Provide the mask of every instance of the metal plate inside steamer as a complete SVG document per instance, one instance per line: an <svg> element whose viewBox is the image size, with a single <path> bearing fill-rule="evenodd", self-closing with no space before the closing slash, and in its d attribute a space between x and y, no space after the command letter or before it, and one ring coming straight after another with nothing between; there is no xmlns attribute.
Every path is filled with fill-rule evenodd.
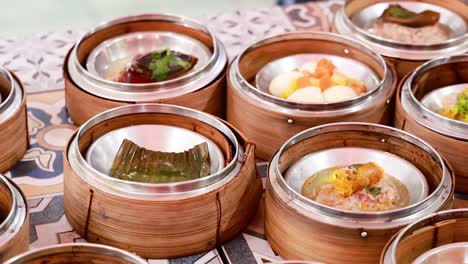
<svg viewBox="0 0 468 264"><path fill-rule="evenodd" d="M152 31L146 32L136 32L123 35L103 42L94 49L88 57L86 66L88 71L94 76L111 81L115 81L119 72L125 68L125 67L135 56L147 54L156 50L160 50L168 48L180 52L197 57L198 61L189 73L198 71L208 64L212 56L212 53L207 46L200 41L191 37L173 32ZM110 70L111 67L116 69Z"/></svg>
<svg viewBox="0 0 468 264"><path fill-rule="evenodd" d="M323 58L327 58L342 72L347 76L353 78L360 80L366 85L367 92L357 97L365 95L378 86L380 82L378 75L370 68L366 65L358 61L343 57L327 54L297 54L275 60L267 64L260 70L256 76L256 85L259 90L273 97L269 91L269 85L273 78L282 73L291 71L310 61L317 61Z"/></svg>
<svg viewBox="0 0 468 264"><path fill-rule="evenodd" d="M460 93L465 89L468 89L468 83L464 83L462 84L458 84L440 88L432 91L423 97L420 101L422 105L426 107L430 110L436 113L442 109L444 105L444 100L448 100L452 105L456 104L457 98ZM465 124L464 122L452 119L439 115L439 116L452 122L455 122Z"/></svg>
<svg viewBox="0 0 468 264"><path fill-rule="evenodd" d="M87 162L94 168L107 176L123 139L127 139L132 141L138 145L147 149L168 152L182 152L204 142L208 142L210 156L211 168L211 175L224 167L224 156L220 148L214 142L200 134L187 129L165 125L137 125L114 130L102 136L93 142L89 148L86 157Z"/></svg>
<svg viewBox="0 0 468 264"><path fill-rule="evenodd" d="M468 242L459 242L457 243L452 243L437 247L426 252L417 258L412 264L435 264L458 263L468 263Z"/></svg>
<svg viewBox="0 0 468 264"><path fill-rule="evenodd" d="M468 32L468 26L465 20L460 15L440 6L422 2L410 1L390 1L373 4L362 10L353 16L351 20L355 25L373 35L376 39L382 38L373 34L370 30L373 24L382 14L387 7L391 4L398 4L407 9L417 13L427 10L431 10L440 13L439 23L445 26L448 31L450 39L460 37ZM385 41L392 42L396 42L393 40L385 39Z"/></svg>
<svg viewBox="0 0 468 264"><path fill-rule="evenodd" d="M375 162L383 168L385 172L397 179L405 185L410 194L409 205L417 203L429 195L429 188L425 177L413 164L402 158L390 153L374 149L351 147L344 148L336 148L319 151L307 155L295 162L286 172L286 181L290 187L300 194L302 187L306 180L315 173L328 168L368 162Z"/></svg>

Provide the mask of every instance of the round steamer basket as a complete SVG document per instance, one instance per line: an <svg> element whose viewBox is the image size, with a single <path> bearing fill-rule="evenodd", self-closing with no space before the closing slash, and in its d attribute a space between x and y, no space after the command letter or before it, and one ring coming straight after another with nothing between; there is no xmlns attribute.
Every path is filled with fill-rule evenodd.
<svg viewBox="0 0 468 264"><path fill-rule="evenodd" d="M257 145L257 155L263 159L270 159L283 142L296 133L313 126L340 121L357 121L387 124L393 112L392 97L396 88L396 79L392 70L388 68L383 58L363 45L350 39L334 34L318 33L294 33L281 35L266 39L256 43L249 47L234 60L229 70L228 77L227 120L242 131L251 140ZM303 56L307 59L301 62L307 62L308 55L316 59L325 57L338 62L343 69L351 70L356 69L370 84L366 93L351 100L334 103L320 104L299 103L275 97L268 92L257 88L255 82L257 76L267 64L285 61L285 66L292 66L285 59L293 58Z"/></svg>
<svg viewBox="0 0 468 264"><path fill-rule="evenodd" d="M215 37L211 31L199 22L186 18L172 15L160 14L145 14L121 18L101 25L85 34L69 52L65 59L63 71L65 82L66 104L69 115L74 123L80 125L93 116L108 109L129 104L155 102L179 105L203 111L220 117L224 117L225 93L225 73L227 66L227 56L221 42ZM144 84L134 84L118 82L113 77L107 76L109 71L113 72L118 67L117 73L125 68L127 63L120 63L134 57L167 48L197 57L198 61L190 71L180 77L159 82Z"/></svg>
<svg viewBox="0 0 468 264"><path fill-rule="evenodd" d="M441 103L447 95L468 88L468 55L460 55L451 57L436 59L428 62L418 68L411 74L405 77L400 84L399 90L397 94L395 118L395 127L402 129L419 137L426 141L438 150L449 162L453 168L456 176L456 192L468 193L468 165L466 161L468 154L468 123L452 120L433 112Z"/></svg>
<svg viewBox="0 0 468 264"><path fill-rule="evenodd" d="M28 136L26 103L25 94L21 83L17 77L12 72L0 67L0 132L0 149L2 150L0 153L0 172L6 172L22 158L27 149L29 141Z"/></svg>
<svg viewBox="0 0 468 264"><path fill-rule="evenodd" d="M131 253L112 247L102 245L87 243L69 243L67 244L62 244L36 249L17 256L4 263L7 264L37 264L41 263L56 264L68 263L79 264L87 264L91 263L96 264L105 264L109 263L122 264L147 264L147 261Z"/></svg>
<svg viewBox="0 0 468 264"><path fill-rule="evenodd" d="M89 241L102 243L124 249L146 258L172 258L206 251L231 238L243 229L255 213L262 193L262 182L256 172L255 163L255 146L249 143L229 125L205 113L182 107L159 104L142 104L116 108L105 112L92 118L82 126L69 142L64 163L64 205L67 218L76 231ZM125 137L143 147L163 151L176 152L193 147L200 139L209 143L212 172L209 176L193 180L174 183L157 184L126 181L108 176L108 172L120 143ZM214 165L221 156L221 163Z"/></svg>
<svg viewBox="0 0 468 264"><path fill-rule="evenodd" d="M380 264L432 264L455 263L465 263L468 256L468 235L467 231L468 219L468 209L456 209L439 212L430 215L404 228L388 242L382 254Z"/></svg>
<svg viewBox="0 0 468 264"><path fill-rule="evenodd" d="M0 175L0 262L3 263L8 259L27 250L29 246L29 222L27 206L25 197L19 188L13 182L3 175Z"/></svg>
<svg viewBox="0 0 468 264"><path fill-rule="evenodd" d="M339 33L356 39L371 47L385 58L390 64L394 65L399 80L420 65L430 59L464 53L468 51L468 6L464 1L456 0L447 1L445 0L401 0L392 1L384 0L348 0L343 7L337 12L333 30ZM399 4L404 7L415 12L421 12L425 10L431 10L440 13L440 22L450 34L449 40L441 43L426 45L416 45L406 44L383 38L371 33L368 28L371 25L378 19L389 4Z"/></svg>
<svg viewBox="0 0 468 264"><path fill-rule="evenodd" d="M279 150L272 159L270 163L265 202L265 224L266 236L274 251L286 259L300 259L330 263L377 263L382 250L390 237L406 225L439 210L450 208L453 200L453 176L435 150L426 143L415 137L402 131L385 126L365 123L337 123L308 129L290 138ZM409 204L405 207L388 211L372 212L359 212L339 209L323 205L305 197L301 193L304 182L315 173L327 168L363 163L375 161L388 173L404 184L409 193Z"/></svg>

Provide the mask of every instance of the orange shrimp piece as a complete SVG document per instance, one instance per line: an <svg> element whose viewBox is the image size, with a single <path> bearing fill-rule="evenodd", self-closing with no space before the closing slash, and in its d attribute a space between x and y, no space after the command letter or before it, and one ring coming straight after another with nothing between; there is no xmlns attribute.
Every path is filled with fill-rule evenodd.
<svg viewBox="0 0 468 264"><path fill-rule="evenodd" d="M303 76L301 77L296 80L297 89L306 88L304 87L310 86L309 78L305 76Z"/></svg>
<svg viewBox="0 0 468 264"><path fill-rule="evenodd" d="M366 88L364 84L362 82L355 80L348 80L348 84L355 90L357 94L361 94L365 92L366 92Z"/></svg>
<svg viewBox="0 0 468 264"><path fill-rule="evenodd" d="M331 61L327 59L323 58L322 60L321 58L317 64L317 68L322 68L328 70L329 72L333 72L335 68L335 67Z"/></svg>
<svg viewBox="0 0 468 264"><path fill-rule="evenodd" d="M333 84L331 77L327 76L323 76L325 77L320 78L320 89L323 91L331 87Z"/></svg>
<svg viewBox="0 0 468 264"><path fill-rule="evenodd" d="M326 59L320 59L318 63L314 74L313 75L314 78L318 78L319 79L323 77L331 77L333 74L335 67L331 62L330 60Z"/></svg>

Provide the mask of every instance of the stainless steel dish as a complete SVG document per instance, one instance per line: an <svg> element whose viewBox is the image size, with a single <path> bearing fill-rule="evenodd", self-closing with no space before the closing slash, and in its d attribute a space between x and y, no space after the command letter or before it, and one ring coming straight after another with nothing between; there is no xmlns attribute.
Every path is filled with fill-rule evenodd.
<svg viewBox="0 0 468 264"><path fill-rule="evenodd" d="M415 60L426 60L442 56L447 56L468 51L468 25L465 19L457 13L445 8L432 3L421 1L392 1L371 3L368 5L360 5L360 9L352 14L347 10L353 1L347 1L345 5L338 11L335 20L335 26L338 32L341 34L355 38L372 47L381 54L386 56L404 59ZM376 20L390 4L399 4L404 7L415 12L420 12L426 10L431 10L440 13L440 22L448 30L450 38L446 41L438 44L422 45L411 45L394 41L380 37L372 33L369 29Z"/></svg>
<svg viewBox="0 0 468 264"><path fill-rule="evenodd" d="M305 156L294 163L287 171L285 176L286 182L290 187L298 193L301 193L302 187L308 178L320 171L331 167L344 166L369 162L375 162L381 166L386 173L394 177L404 184L410 192L410 198L409 205L415 204L425 199L429 192L429 187L425 176L412 164L406 160L394 154L387 152L368 148L346 147L341 148L333 148L315 152Z"/></svg>
<svg viewBox="0 0 468 264"><path fill-rule="evenodd" d="M382 264L398 264L397 255L398 248L403 241L419 230L422 230L426 227L432 226L437 223L451 220L460 221L466 220L468 217L468 209L453 209L451 210L441 211L427 216L409 225L400 231L394 239L390 241L382 255ZM413 264L425 264L460 263L467 263L468 257L468 241L461 242L464 236L460 236L457 240L460 242L446 244L438 247L431 248L420 255L414 260Z"/></svg>
<svg viewBox="0 0 468 264"><path fill-rule="evenodd" d="M111 193L115 193L121 196L127 197L149 199L172 199L176 197L188 197L215 189L229 181L238 173L242 165L243 148L232 130L222 122L211 116L202 112L178 106L159 104L139 104L115 108L102 113L91 119L81 126L76 135L71 141L68 152L68 159L73 170L77 175L90 184ZM103 157L109 154L107 147L113 143L119 146L119 133L130 135L141 143L148 144L143 135L147 128L153 131L163 127L147 127L142 131L138 131L142 128L129 129L125 127L121 132L109 132L103 136L103 141L96 143L95 147L92 147L88 155L88 162L79 148L79 142L86 133L99 123L122 116L143 114L147 115L156 114L169 114L178 115L194 119L212 126L223 134L231 146L232 158L226 165L209 176L198 179L182 182L158 184L131 182L111 177L107 175L109 163L113 156L106 161ZM177 137L181 134L172 133L173 129L165 132L164 146L172 149L171 143L176 142L179 147L186 147L185 143L192 146L191 138L195 140L203 140L200 135L190 135L185 131L179 130L184 136L183 138ZM159 142L152 142L155 144L159 146ZM214 153L218 151L213 147ZM111 150L116 148L112 145ZM113 140L106 142L109 138Z"/></svg>
<svg viewBox="0 0 468 264"><path fill-rule="evenodd" d="M427 108L436 113L441 110L444 106L444 101L446 97L449 100L451 104L456 104L457 97L464 89L468 89L468 83L463 83L461 84L451 85L434 90L425 95L420 101L423 106ZM462 123L461 121L450 119L440 115L440 117L457 122Z"/></svg>
<svg viewBox="0 0 468 264"><path fill-rule="evenodd" d="M45 263L53 262L51 263L72 263L77 264L100 263L111 263L134 264L147 264L147 261L134 254L132 254L123 250L108 246L89 243L70 243L66 244L61 244L35 249L12 258L3 264L22 264Z"/></svg>
<svg viewBox="0 0 468 264"><path fill-rule="evenodd" d="M11 250L15 247L20 246L20 245L11 244L10 241L18 235L24 224L29 225L27 221L28 213L25 196L15 184L4 175L0 174L0 192L5 192L0 197L4 197L0 203L0 209L5 210L9 210L8 214L4 215L0 215L0 262L2 259L2 254L7 254L9 252L1 252L2 249ZM5 213L0 211L0 214Z"/></svg>
<svg viewBox="0 0 468 264"><path fill-rule="evenodd" d="M207 27L196 21L183 17L164 14L144 14L121 18L105 23L93 29L87 33L77 42L70 55L68 62L68 71L73 82L82 89L94 95L111 100L131 102L153 101L175 97L195 91L204 87L212 82L224 71L227 63L227 56L222 44ZM146 84L132 84L115 82L102 77L103 72L113 60L125 57L135 52L134 47L138 53L143 53L154 47L160 47L167 44L176 49L186 48L190 50L180 50L185 53L193 52L200 60L196 69L178 78L165 81ZM213 44L211 49L197 40L176 33L152 31L144 32L134 32L130 34L121 35L102 43L96 47L90 55L87 62L79 62L78 53L83 42L102 30L118 25L131 22L144 22L159 21L181 25L190 29L199 31L209 36Z"/></svg>
<svg viewBox="0 0 468 264"><path fill-rule="evenodd" d="M366 87L369 87L366 92L359 96L364 96L379 87L380 79L374 71L366 65L358 61L344 57L327 54L299 54L297 55L293 55L270 62L261 69L256 76L256 87L267 96L270 96L272 100L277 99L289 102L287 99L283 99L273 96L269 91L269 86L273 78L278 75L285 72L289 72L306 63L312 61L318 61L319 59L326 58L330 60L336 67L346 74L354 78L362 81Z"/></svg>
<svg viewBox="0 0 468 264"><path fill-rule="evenodd" d="M127 65L135 56L144 55L157 50L162 50L168 48L172 50L195 56L198 60L197 62L188 74L196 75L207 65L212 55L210 49L200 41L191 37L173 32L155 31L148 32L136 32L123 35L105 41L93 49L87 60L86 67L90 74L96 77L115 82L116 87L122 83L117 82L115 74L108 74L115 62L120 66ZM135 85L135 89L145 89L147 85ZM124 68L120 68L119 73Z"/></svg>
<svg viewBox="0 0 468 264"><path fill-rule="evenodd" d="M298 205L309 211L316 221L348 228L361 228L363 238L367 235L366 230L398 227L412 222L436 211L444 205L453 193L453 179L442 158L433 148L423 141L403 131L380 125L364 123L334 123L308 129L294 136L284 143L272 159L269 169L269 181L278 181L278 191L284 192L290 198L290 202ZM321 168L326 168L349 162L360 162L377 159L387 169L391 170L391 175L400 179L407 187L416 189L409 189L412 203L405 207L389 211L375 212L352 212L326 206L307 198L301 194L301 183ZM406 141L429 155L441 170L440 181L436 186L427 187L429 180L421 178L421 172L408 161L402 161L402 158L378 149L346 147L340 148L324 148L317 152L307 153L296 158L282 157L286 153L297 153L295 147L305 144L305 140L318 136L329 135L341 136L345 132L360 133L362 138L368 137L384 146L393 138ZM346 140L357 142L353 139L347 138Z"/></svg>
<svg viewBox="0 0 468 264"><path fill-rule="evenodd" d="M271 107L291 116L299 116L310 115L314 117L329 117L347 114L351 114L371 106L377 98L381 98L389 95L393 90L392 85L395 77L387 66L383 58L378 54L364 45L349 38L335 34L318 32L310 33L299 32L280 35L262 40L252 45L241 53L233 62L230 68L229 77L234 89L237 89L246 94L260 103ZM269 80L272 78L274 73L285 68L290 69L292 60L295 63L299 60L307 59L309 55L296 57L294 56L285 58L278 60L278 64L275 63L265 67L259 74L257 78L258 83L257 87L252 84L243 75L239 68L239 62L246 54L252 50L264 47L276 43L290 40L308 40L312 41L316 40L325 41L332 43L343 44L349 47L358 49L366 54L372 61L373 65L379 65L383 70L383 76L379 78L377 74L361 63L347 57L351 50L343 48L341 56L336 56L336 61L347 68L356 67L352 71L360 76L367 74L364 79L368 85L368 92L351 100L333 103L323 104L305 104L282 99L272 96L268 91ZM330 56L327 54L315 54L311 56Z"/></svg>
<svg viewBox="0 0 468 264"><path fill-rule="evenodd" d="M114 130L100 137L94 141L87 151L86 160L95 169L104 174L108 174L112 166L113 160L119 149L120 145L119 143L126 139L130 140L136 144L147 149L168 152L182 152L193 147L195 145L205 142L208 144L210 156L211 174L214 174L222 169L225 161L223 153L217 145L211 140L200 134L184 128L165 125L136 125Z"/></svg>
<svg viewBox="0 0 468 264"><path fill-rule="evenodd" d="M439 106L444 94L462 90L463 88L468 88L466 76L461 76L456 80L462 83L447 83L447 81L439 78L439 81L427 83L426 79L429 74L436 76L440 68L443 67L447 69L460 70L464 67L468 67L468 55L457 56L435 59L424 64L419 67L407 78L402 87L401 92L401 102L403 109L421 125L429 129L450 137L465 140L468 138L468 123L463 122L447 118L434 112L433 106Z"/></svg>
<svg viewBox="0 0 468 264"><path fill-rule="evenodd" d="M20 108L23 97L23 93L18 82L12 75L9 71L4 68L0 68L0 83L1 87L0 92L1 96L0 103L0 123L8 119Z"/></svg>
<svg viewBox="0 0 468 264"><path fill-rule="evenodd" d="M431 250L418 257L412 264L442 264L457 263L464 264L468 263L468 242L460 242L456 243L453 243L438 247Z"/></svg>

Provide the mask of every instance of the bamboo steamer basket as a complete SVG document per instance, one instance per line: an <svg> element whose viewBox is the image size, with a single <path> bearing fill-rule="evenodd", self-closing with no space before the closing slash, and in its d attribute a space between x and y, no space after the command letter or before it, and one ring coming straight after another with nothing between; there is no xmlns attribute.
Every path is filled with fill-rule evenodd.
<svg viewBox="0 0 468 264"><path fill-rule="evenodd" d="M29 246L29 219L26 198L17 185L3 175L0 175L0 262L3 263L8 259L27 250Z"/></svg>
<svg viewBox="0 0 468 264"><path fill-rule="evenodd" d="M129 104L155 102L179 105L203 111L220 117L224 117L225 99L225 73L227 66L227 56L222 44L209 29L199 22L184 17L162 14L145 14L121 18L103 24L86 33L67 54L63 67L63 73L65 84L66 107L71 118L75 124L80 125L93 116L108 109ZM122 83L108 79L105 73L113 64L126 57L132 57L144 52L149 52L167 47L199 58L193 70L181 77L156 83L144 84L132 84Z"/></svg>
<svg viewBox="0 0 468 264"><path fill-rule="evenodd" d="M283 142L293 135L305 129L322 124L344 121L352 121L389 124L393 110L393 95L396 88L396 80L393 70L387 66L382 57L363 45L351 39L334 34L314 32L315 33L293 33L281 35L266 39L254 44L248 48L233 61L228 74L227 120L242 131L251 140L257 145L257 156L263 159L270 159ZM320 104L297 103L275 97L268 93L257 88L255 82L256 75L267 65L276 60L298 55L299 54L317 54L324 57L331 56L344 60L342 67L364 67L368 75L375 76L375 84L367 93L351 100L334 103Z"/></svg>
<svg viewBox="0 0 468 264"><path fill-rule="evenodd" d="M308 129L290 138L279 150L271 160L267 182L265 205L265 230L267 239L275 252L287 259L300 259L330 263L378 263L380 254L389 238L404 226L436 211L452 207L454 189L453 176L438 153L425 142L403 131L381 125L365 123L336 123ZM407 207L381 212L356 212L325 206L307 198L301 194L301 189L306 179L321 169L364 162L375 161L405 185L410 192L410 203Z"/></svg>
<svg viewBox="0 0 468 264"><path fill-rule="evenodd" d="M105 112L92 118L82 126L69 142L64 161L64 201L65 213L70 223L78 233L89 241L110 245L132 252L146 258L173 258L207 251L234 236L244 228L255 214L259 200L262 194L262 182L256 172L255 161L255 146L247 141L229 125L205 113L182 107L158 104L143 104L116 108ZM188 130L193 134L201 135L209 142L213 142L221 150L225 163L224 167L209 176L200 179L176 183L158 184L150 184L126 181L110 177L101 169L97 170L100 158L86 160L84 156L93 143L118 130L137 127L143 125L155 125ZM169 144L190 143L189 135L178 138L169 133L164 136L160 133L156 138L146 137L147 142L171 142ZM106 153L102 158L112 160L115 154ZM110 144L118 144L119 140L113 139ZM152 134L146 130L145 135Z"/></svg>
<svg viewBox="0 0 468 264"><path fill-rule="evenodd" d="M0 153L0 172L6 172L22 158L27 149L29 141L28 135L26 103L25 94L21 82L12 72L0 67L0 143L0 149L2 150Z"/></svg>
<svg viewBox="0 0 468 264"><path fill-rule="evenodd" d="M468 193L468 166L466 160L468 153L468 124L452 120L439 115L432 111L421 102L427 95L438 90L453 87L464 87L468 88L468 55L460 55L451 57L436 59L428 62L418 68L411 74L405 77L400 84L396 100L395 123L395 127L402 129L419 137L431 144L434 147L449 161L453 168L456 176L456 192Z"/></svg>
<svg viewBox="0 0 468 264"><path fill-rule="evenodd" d="M468 7L464 1L458 0L400 0L396 1L380 0L347 0L344 6L336 13L333 30L339 33L356 39L366 44L382 55L383 55L387 62L394 66L399 80L423 63L427 61L435 58L463 53L468 51ZM399 4L414 11L419 12L429 9L441 13L440 21L447 26L451 31L451 38L445 42L439 44L427 45L410 45L382 38L367 31L365 28L379 17L390 2Z"/></svg>
<svg viewBox="0 0 468 264"><path fill-rule="evenodd" d="M466 247L468 240L467 228L468 220L468 209L455 209L435 213L417 221L403 229L388 242L382 254L380 264L405 264L409 263L420 264L466 263Z"/></svg>
<svg viewBox="0 0 468 264"><path fill-rule="evenodd" d="M107 246L89 243L70 243L66 244L62 244L41 248L27 252L8 260L5 264L40 264L44 263L53 264L62 264L66 263L81 264L87 264L91 263L96 264L106 264L110 263L121 264L146 264L147 261L133 254L119 249Z"/></svg>

